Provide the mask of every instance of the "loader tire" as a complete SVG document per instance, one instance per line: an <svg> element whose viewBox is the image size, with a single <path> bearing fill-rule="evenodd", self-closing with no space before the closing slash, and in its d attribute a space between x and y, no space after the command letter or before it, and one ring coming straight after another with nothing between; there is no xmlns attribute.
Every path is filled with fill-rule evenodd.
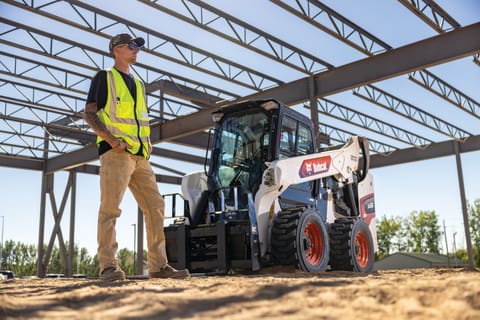
<svg viewBox="0 0 480 320"><path fill-rule="evenodd" d="M373 270L374 260L374 251L372 235L368 226L363 219L359 218L352 219L346 218L340 218L330 225L330 265L333 270L341 270L359 272L369 272Z"/></svg>
<svg viewBox="0 0 480 320"><path fill-rule="evenodd" d="M283 211L278 214L273 224L271 239L271 252L274 263L284 265L293 265L304 271L311 272L321 272L325 271L328 265L329 253L329 245L327 229L319 213L314 208L291 208Z"/></svg>

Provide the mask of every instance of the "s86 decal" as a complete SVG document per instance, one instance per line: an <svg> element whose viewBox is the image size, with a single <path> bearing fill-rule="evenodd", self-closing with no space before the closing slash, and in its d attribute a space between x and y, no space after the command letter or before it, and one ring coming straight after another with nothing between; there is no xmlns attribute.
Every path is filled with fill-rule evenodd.
<svg viewBox="0 0 480 320"><path fill-rule="evenodd" d="M360 199L360 214L364 219L367 224L370 224L371 218L372 220L375 216L375 207L374 196L373 194L369 194Z"/></svg>

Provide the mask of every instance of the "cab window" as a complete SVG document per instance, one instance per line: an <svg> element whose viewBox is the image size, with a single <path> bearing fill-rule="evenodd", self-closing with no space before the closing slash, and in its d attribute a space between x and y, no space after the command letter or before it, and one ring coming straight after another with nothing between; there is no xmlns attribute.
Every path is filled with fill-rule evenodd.
<svg viewBox="0 0 480 320"><path fill-rule="evenodd" d="M309 154L313 153L314 150L313 145L313 140L311 132L309 128L303 124L299 122L297 138L298 137L297 147L296 151L297 155L302 155Z"/></svg>
<svg viewBox="0 0 480 320"><path fill-rule="evenodd" d="M280 155L284 158L289 157L295 155L296 132L297 128L297 121L293 119L285 116L282 120L282 124L280 134Z"/></svg>
<svg viewBox="0 0 480 320"><path fill-rule="evenodd" d="M310 129L305 125L287 116L282 119L282 124L280 134L280 138L279 159L286 158L293 156L303 155L312 153L314 149L313 146L313 138Z"/></svg>

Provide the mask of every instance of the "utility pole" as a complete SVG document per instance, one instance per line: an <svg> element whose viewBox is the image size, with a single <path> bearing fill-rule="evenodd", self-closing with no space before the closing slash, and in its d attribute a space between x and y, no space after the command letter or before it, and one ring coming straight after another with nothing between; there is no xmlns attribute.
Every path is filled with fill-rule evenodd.
<svg viewBox="0 0 480 320"><path fill-rule="evenodd" d="M456 245L456 238L455 240L457 232L454 232L453 235L453 245L454 255L455 267L459 266L457 264Z"/></svg>
<svg viewBox="0 0 480 320"><path fill-rule="evenodd" d="M451 267L450 262L449 252L448 247L447 232L446 234L445 220L443 220L443 226L445 239L445 243L447 256L448 267L450 268Z"/></svg>
<svg viewBox="0 0 480 320"><path fill-rule="evenodd" d="M133 274L136 275L136 224L132 224L132 225L134 229L134 241L133 258Z"/></svg>
<svg viewBox="0 0 480 320"><path fill-rule="evenodd" d="M4 216L0 216L1 219L2 217L2 228L1 237L0 254L0 269L2 269L3 261L3 250L4 242L3 244L4 230Z"/></svg>

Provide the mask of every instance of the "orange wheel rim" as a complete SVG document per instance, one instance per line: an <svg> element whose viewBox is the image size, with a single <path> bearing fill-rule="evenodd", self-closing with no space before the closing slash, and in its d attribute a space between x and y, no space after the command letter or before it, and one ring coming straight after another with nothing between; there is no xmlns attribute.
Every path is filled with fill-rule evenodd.
<svg viewBox="0 0 480 320"><path fill-rule="evenodd" d="M324 246L323 240L322 233L318 225L313 222L309 222L306 226L304 230L304 236L305 234L304 243L305 257L308 262L313 265L318 264L321 260L323 254Z"/></svg>
<svg viewBox="0 0 480 320"><path fill-rule="evenodd" d="M356 236L355 240L356 256L356 260L359 266L363 268L364 268L368 265L369 259L369 243L368 238L365 232L359 232Z"/></svg>

